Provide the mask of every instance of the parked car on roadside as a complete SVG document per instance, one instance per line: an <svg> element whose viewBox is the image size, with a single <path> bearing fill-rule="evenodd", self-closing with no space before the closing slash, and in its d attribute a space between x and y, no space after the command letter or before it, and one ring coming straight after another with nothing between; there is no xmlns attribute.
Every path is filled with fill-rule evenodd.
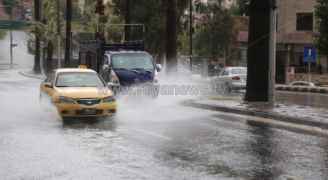
<svg viewBox="0 0 328 180"><path fill-rule="evenodd" d="M293 86L298 86L311 87L315 87L316 86L313 82L303 81L296 81L292 82L288 85Z"/></svg>
<svg viewBox="0 0 328 180"><path fill-rule="evenodd" d="M229 93L233 90L239 90L246 89L247 75L247 68L245 67L225 67L218 76L212 78L211 83L213 87L217 93Z"/></svg>

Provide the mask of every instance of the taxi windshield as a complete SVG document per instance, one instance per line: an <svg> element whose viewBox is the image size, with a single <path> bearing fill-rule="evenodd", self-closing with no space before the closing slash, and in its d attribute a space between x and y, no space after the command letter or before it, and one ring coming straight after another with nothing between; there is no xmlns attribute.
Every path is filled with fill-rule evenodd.
<svg viewBox="0 0 328 180"><path fill-rule="evenodd" d="M105 86L101 79L100 79L96 73L76 72L72 73L72 72L68 73L60 73L57 77L56 83L56 87L103 87Z"/></svg>
<svg viewBox="0 0 328 180"><path fill-rule="evenodd" d="M142 54L133 53L129 54L122 54L114 55L112 58L112 64L114 69L124 69L131 70L138 69L153 70L154 68L151 57L146 54Z"/></svg>

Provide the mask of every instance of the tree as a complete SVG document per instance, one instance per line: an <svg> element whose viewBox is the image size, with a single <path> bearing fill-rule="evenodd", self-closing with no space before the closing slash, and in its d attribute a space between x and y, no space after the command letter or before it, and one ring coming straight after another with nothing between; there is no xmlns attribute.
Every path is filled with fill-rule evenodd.
<svg viewBox="0 0 328 180"><path fill-rule="evenodd" d="M5 38L7 34L7 31L3 30L0 30L0 40Z"/></svg>
<svg viewBox="0 0 328 180"><path fill-rule="evenodd" d="M318 49L322 55L326 56L328 63L328 1L326 0L317 0L317 6L314 8L316 9L315 14L318 20L319 28L320 35L316 42L316 45Z"/></svg>
<svg viewBox="0 0 328 180"><path fill-rule="evenodd" d="M244 16L242 15L244 15L248 16L249 14L249 9L250 1L252 0L237 0L238 15Z"/></svg>
<svg viewBox="0 0 328 180"><path fill-rule="evenodd" d="M130 10L131 12L130 0L126 0L125 11L125 23L127 24L131 24L130 17L131 19ZM127 26L125 28L125 40L128 41L130 40L130 28L131 27Z"/></svg>
<svg viewBox="0 0 328 180"><path fill-rule="evenodd" d="M46 61L46 71L47 73L52 69L54 49L57 48L61 48L55 46L57 38L58 38L58 30L61 31L61 25L58 24L58 19L61 19L60 12L58 15L57 9L58 11L57 5L58 5L56 1L52 0L43 0L42 3L42 7L44 11L43 15L44 19L42 25L43 25L42 30L42 37L41 35L42 40L46 46L46 56L47 54ZM59 20L60 23L63 20ZM57 16L59 15L60 17ZM61 57L56 57L59 58Z"/></svg>
<svg viewBox="0 0 328 180"><path fill-rule="evenodd" d="M208 5L204 5L200 6L199 12L203 17L195 33L195 51L197 55L204 56L210 56L214 58L218 57L223 56L224 52L227 51L228 47L231 42L232 36L232 29L233 23L232 18L229 11L221 7L220 4L212 4Z"/></svg>
<svg viewBox="0 0 328 180"><path fill-rule="evenodd" d="M62 29L62 24L58 24L58 19L59 17L59 22L63 22L62 13L57 14L57 2L53 0L43 0L40 6L42 8L43 12L43 18L41 22L36 22L33 29L34 29L33 33L36 34L37 37L40 42L45 45L43 51L46 56L44 60L45 69L46 73L50 71L52 68L54 51L58 48L56 43L58 36L58 29L61 33ZM60 40L63 41L63 39Z"/></svg>
<svg viewBox="0 0 328 180"><path fill-rule="evenodd" d="M129 7L127 9L127 0L113 0L114 12L113 12L117 17L116 19L112 19L109 23L116 22L126 23L127 19L127 14L129 14L128 22L132 23L143 24L145 25L145 29L146 31L144 35L145 45L147 50L154 54L161 54L165 49L165 44L166 40L165 30L166 25L165 22L165 2L157 0L138 0L138 4L130 0ZM143 36L141 31L137 29L133 29L131 28L129 33L131 40L139 40ZM128 9L134 10L127 13L126 10Z"/></svg>
<svg viewBox="0 0 328 180"><path fill-rule="evenodd" d="M82 13L82 18L80 24L83 32L94 33L97 31L97 24L98 20L96 15L95 13L96 5L96 1L92 0L86 0L84 6L80 8L83 8Z"/></svg>
<svg viewBox="0 0 328 180"><path fill-rule="evenodd" d="M249 34L247 63L248 69L247 84L245 100L251 102L257 102L255 101L264 102L269 102L269 64L269 46L270 38L269 40L270 28L270 20L271 0L251 0L249 14L250 12Z"/></svg>
<svg viewBox="0 0 328 180"><path fill-rule="evenodd" d="M17 0L3 0L3 4L5 7L5 12L9 15L13 14L12 13L13 6L14 8L17 4Z"/></svg>
<svg viewBox="0 0 328 180"><path fill-rule="evenodd" d="M167 25L166 21L168 0L142 0L134 1L130 0L130 23L140 23L145 25L145 29L146 31L144 35L145 44L147 51L159 57L163 57L166 52L166 44L167 40L166 36ZM113 0L114 14L116 16L114 19L110 17L109 23L116 22L125 23L126 7L126 0ZM176 23L177 33L181 33L183 29L181 18L185 12L188 4L188 0L178 0L176 3L177 14ZM140 32L136 32L135 29L130 29L131 39L137 39L136 35L137 36L141 36ZM111 34L114 29L111 30Z"/></svg>

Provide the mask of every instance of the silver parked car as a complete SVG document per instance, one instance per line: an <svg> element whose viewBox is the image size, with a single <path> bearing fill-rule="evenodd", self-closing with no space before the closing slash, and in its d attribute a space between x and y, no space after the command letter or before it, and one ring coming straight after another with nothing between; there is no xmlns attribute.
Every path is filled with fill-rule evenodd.
<svg viewBox="0 0 328 180"><path fill-rule="evenodd" d="M245 67L225 67L218 76L212 78L211 83L213 87L216 91L218 93L229 93L233 90L239 90L246 89L247 75L247 68Z"/></svg>
<svg viewBox="0 0 328 180"><path fill-rule="evenodd" d="M296 81L292 82L288 85L292 86L296 86L309 87L315 87L315 84L313 82L303 81Z"/></svg>

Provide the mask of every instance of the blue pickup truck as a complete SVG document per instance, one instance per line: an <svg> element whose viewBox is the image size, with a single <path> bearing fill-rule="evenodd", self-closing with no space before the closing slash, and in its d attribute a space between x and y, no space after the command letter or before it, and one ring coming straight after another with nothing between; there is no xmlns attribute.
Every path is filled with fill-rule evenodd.
<svg viewBox="0 0 328 180"><path fill-rule="evenodd" d="M129 49L122 50L117 51L106 51L104 57L104 62L100 73L103 78L113 90L117 93L127 92L134 88L147 88L147 92L149 96L153 97L157 97L159 92L158 74L161 70L161 65L155 63L151 55L145 51L127 50ZM146 93L141 95L147 95Z"/></svg>

